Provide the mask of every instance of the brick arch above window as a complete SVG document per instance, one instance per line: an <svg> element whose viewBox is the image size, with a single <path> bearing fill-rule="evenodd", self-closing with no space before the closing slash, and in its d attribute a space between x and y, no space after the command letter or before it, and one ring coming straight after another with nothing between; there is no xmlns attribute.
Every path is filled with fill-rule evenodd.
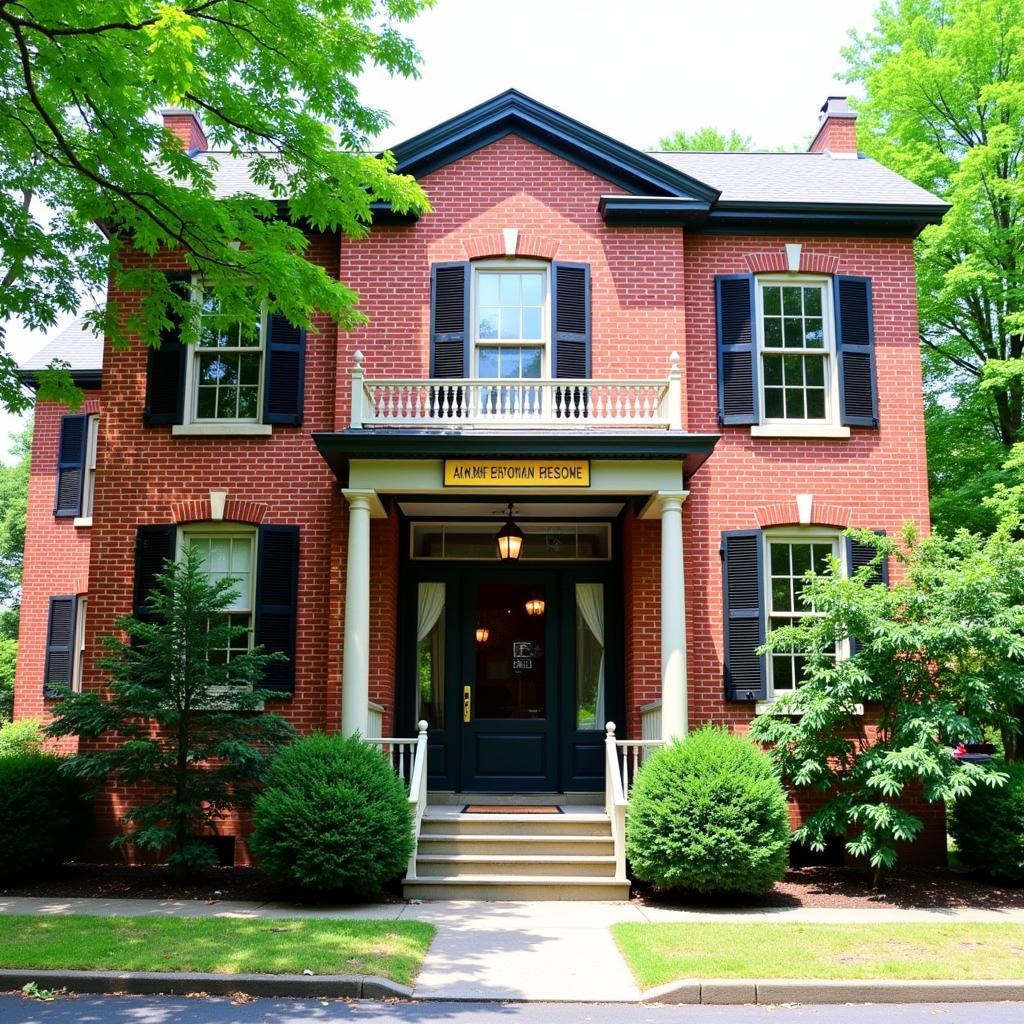
<svg viewBox="0 0 1024 1024"><path fill-rule="evenodd" d="M505 237L501 230L483 235L474 236L463 241L463 246L467 259L474 260L489 258L507 258ZM544 236L530 233L517 233L514 256L522 258L533 258L547 260L553 260L559 248L559 241Z"/></svg>
<svg viewBox="0 0 1024 1024"><path fill-rule="evenodd" d="M813 502L809 521L802 523L797 502L794 500L758 507L754 513L760 528L806 525L834 527L840 529L848 529L853 518L853 510L847 507L823 502Z"/></svg>
<svg viewBox="0 0 1024 1024"><path fill-rule="evenodd" d="M785 273L790 271L785 250L781 247L771 251L745 254L744 260L750 273L756 274L767 273ZM839 271L840 257L830 254L801 250L799 272L805 274L836 275Z"/></svg>
<svg viewBox="0 0 1024 1024"><path fill-rule="evenodd" d="M228 499L225 504L224 515L221 521L259 525L265 520L269 507L264 503L234 499ZM172 521L177 524L209 521L213 520L211 503L209 499L195 499L197 500L174 502L171 506Z"/></svg>

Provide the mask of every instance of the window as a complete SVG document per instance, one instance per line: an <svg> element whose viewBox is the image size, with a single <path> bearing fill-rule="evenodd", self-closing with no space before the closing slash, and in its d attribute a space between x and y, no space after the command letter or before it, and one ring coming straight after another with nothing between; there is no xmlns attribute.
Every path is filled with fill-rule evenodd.
<svg viewBox="0 0 1024 1024"><path fill-rule="evenodd" d="M87 595L79 595L76 602L76 614L72 681L71 685L74 692L81 692L84 666L86 613L87 609Z"/></svg>
<svg viewBox="0 0 1024 1024"><path fill-rule="evenodd" d="M95 490L95 480L99 422L99 415L89 415L88 420L86 455L81 514L81 518L91 520L93 509L93 502Z"/></svg>
<svg viewBox="0 0 1024 1024"><path fill-rule="evenodd" d="M825 573L829 556L840 557L839 535L823 531L805 530L785 533L765 533L766 606L768 611L767 632L771 632L784 626L794 624L804 617L820 614L803 601L804 575L809 571ZM792 691L803 681L806 658L800 652L779 652L771 653L768 658L768 696L778 696Z"/></svg>
<svg viewBox="0 0 1024 1024"><path fill-rule="evenodd" d="M236 595L226 614L233 626L244 626L248 632L233 639L227 649L213 653L218 663L226 662L236 655L249 650L252 645L255 568L255 550L256 532L252 530L240 530L236 527L219 529L208 524L202 527L183 531L180 540L181 546L197 547L202 552L204 573L212 583L229 577L238 581L235 586Z"/></svg>
<svg viewBox="0 0 1024 1024"><path fill-rule="evenodd" d="M499 264L485 264L475 268L473 289L475 368L477 377L493 379L536 379L548 376L547 335L548 272L545 265ZM502 388L482 395L483 410L513 412L525 405L531 408L539 398L533 388Z"/></svg>
<svg viewBox="0 0 1024 1024"><path fill-rule="evenodd" d="M236 322L220 314L215 297L202 295L197 286L197 298L201 307L198 342L187 348L189 391L189 419L195 423L216 422L256 423L260 421L262 376L265 341L265 314L253 323Z"/></svg>
<svg viewBox="0 0 1024 1024"><path fill-rule="evenodd" d="M609 523L591 522L563 523L516 520L525 535L520 561L603 561L611 558L611 529ZM467 560L498 561L496 535L503 521L491 522L416 522L411 525L410 555L413 560Z"/></svg>
<svg viewBox="0 0 1024 1024"><path fill-rule="evenodd" d="M766 423L806 422L811 423L831 423L837 418L837 386L830 289L825 279L760 277L757 283L757 316L761 387L762 420Z"/></svg>

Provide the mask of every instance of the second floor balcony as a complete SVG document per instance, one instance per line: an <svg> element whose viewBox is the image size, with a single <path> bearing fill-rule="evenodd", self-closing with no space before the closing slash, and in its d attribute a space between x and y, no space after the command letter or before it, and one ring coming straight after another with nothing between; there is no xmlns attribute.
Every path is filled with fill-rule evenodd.
<svg viewBox="0 0 1024 1024"><path fill-rule="evenodd" d="M681 373L678 354L673 352L668 375L659 379L531 378L372 378L365 376L362 354L357 352L352 372L351 429L382 428L521 430L570 430L607 429L682 430Z"/></svg>

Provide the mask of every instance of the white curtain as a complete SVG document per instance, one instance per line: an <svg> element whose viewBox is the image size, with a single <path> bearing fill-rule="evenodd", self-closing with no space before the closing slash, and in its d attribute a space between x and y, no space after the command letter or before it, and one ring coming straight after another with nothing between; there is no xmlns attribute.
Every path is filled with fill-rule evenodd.
<svg viewBox="0 0 1024 1024"><path fill-rule="evenodd" d="M604 650L605 646L603 585L599 583L576 583L576 597L577 607L587 626L601 648L598 674L595 728L602 729L605 722L605 661Z"/></svg>
<svg viewBox="0 0 1024 1024"><path fill-rule="evenodd" d="M443 704L444 656L445 645L443 631L434 629L442 615L445 605L445 584L437 582L420 583L418 588L417 645L434 631L431 639L432 697L435 708L435 716L440 716ZM418 716L422 714L421 706L424 695L418 689ZM431 725L441 725L442 721L434 721Z"/></svg>

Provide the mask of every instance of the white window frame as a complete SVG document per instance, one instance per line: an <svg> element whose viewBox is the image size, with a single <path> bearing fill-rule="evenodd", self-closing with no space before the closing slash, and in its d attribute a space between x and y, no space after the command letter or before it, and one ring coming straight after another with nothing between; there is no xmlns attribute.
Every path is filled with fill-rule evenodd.
<svg viewBox="0 0 1024 1024"><path fill-rule="evenodd" d="M85 634L88 597L85 593L76 596L75 607L75 614L71 687L73 692L80 693L82 689L85 655Z"/></svg>
<svg viewBox="0 0 1024 1024"><path fill-rule="evenodd" d="M772 543L801 544L831 542L833 555L838 558L842 574L848 574L846 546L839 531L826 527L804 526L793 526L762 530L762 599L764 610L765 638L771 632L772 598L771 547ZM794 693L794 689L775 690L773 674L773 655L769 653L765 655L768 702L773 702L780 697ZM845 659L849 654L848 641L836 644L836 661ZM824 614L809 610L798 616L792 616L792 621L796 622L803 616L812 616Z"/></svg>
<svg viewBox="0 0 1024 1024"><path fill-rule="evenodd" d="M248 649L252 650L254 643L256 600L256 584L258 572L257 558L258 554L256 527L248 527L243 524L232 523L202 522L179 527L176 540L176 560L181 561L187 544L194 539L223 539L227 537L234 539L247 538L251 546L250 575L248 599L249 626L248 641ZM225 614L241 614L240 610L229 610Z"/></svg>
<svg viewBox="0 0 1024 1024"><path fill-rule="evenodd" d="M98 442L99 422L99 414L89 414L87 421L87 435L81 508L81 514L73 520L75 527L88 527L92 525L92 519L95 491L95 480Z"/></svg>
<svg viewBox="0 0 1024 1024"><path fill-rule="evenodd" d="M830 277L818 275L766 274L755 276L755 337L761 425L781 433L790 432L797 434L805 431L811 436L820 431L835 431L837 436L849 436L848 428L839 427L839 381L835 334L835 315ZM825 360L825 419L768 417L765 390L764 357L765 353L763 292L765 286L818 287L822 292L823 347L819 349L799 348L771 349L769 355L782 354L819 356Z"/></svg>
<svg viewBox="0 0 1024 1024"><path fill-rule="evenodd" d="M198 413L199 386L198 375L198 353L217 350L203 348L197 340L195 344L186 345L186 397L184 413L184 427L194 426L205 432L222 432L217 429L222 427L224 433L234 432L231 428L242 428L246 430L263 426L263 405L266 364L268 320L266 306L261 307L259 332L260 347L225 347L224 352L258 352L260 356L260 367L255 418L199 418ZM203 287L200 279L193 277L191 291L192 302L200 309L203 299Z"/></svg>
<svg viewBox="0 0 1024 1024"><path fill-rule="evenodd" d="M550 333L551 311L551 264L544 261L511 259L478 261L471 264L470 317L472 374L479 379L479 348L484 347L537 348L542 350L540 381L553 378L553 356ZM543 279L543 296L541 316L541 340L503 339L480 339L479 334L478 311L479 307L478 294L480 277L485 274L510 273L536 273ZM534 378L519 378L526 381Z"/></svg>

